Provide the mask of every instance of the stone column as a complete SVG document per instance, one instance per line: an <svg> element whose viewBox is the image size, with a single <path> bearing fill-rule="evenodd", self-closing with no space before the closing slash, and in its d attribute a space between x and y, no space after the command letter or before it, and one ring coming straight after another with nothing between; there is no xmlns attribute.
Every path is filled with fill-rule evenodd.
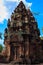
<svg viewBox="0 0 43 65"><path fill-rule="evenodd" d="M9 61L10 57L10 43L9 45L6 41L5 43L6 50L5 53L7 54L5 54L7 58L6 60Z"/></svg>
<svg viewBox="0 0 43 65"><path fill-rule="evenodd" d="M29 45L29 41L26 41L25 44L25 57L29 59L30 51Z"/></svg>

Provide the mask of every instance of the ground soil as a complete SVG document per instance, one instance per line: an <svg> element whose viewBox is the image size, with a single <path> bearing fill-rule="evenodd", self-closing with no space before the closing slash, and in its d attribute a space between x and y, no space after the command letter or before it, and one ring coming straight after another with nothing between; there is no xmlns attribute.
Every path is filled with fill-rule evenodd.
<svg viewBox="0 0 43 65"><path fill-rule="evenodd" d="M17 64L10 63L6 64L0 63L0 65L19 65ZM34 65L43 65L43 64L31 64ZM24 65L24 64L23 63L23 65Z"/></svg>

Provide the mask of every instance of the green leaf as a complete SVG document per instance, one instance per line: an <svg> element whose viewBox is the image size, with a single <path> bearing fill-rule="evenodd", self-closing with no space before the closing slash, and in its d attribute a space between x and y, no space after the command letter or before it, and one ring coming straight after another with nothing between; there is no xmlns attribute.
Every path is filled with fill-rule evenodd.
<svg viewBox="0 0 43 65"><path fill-rule="evenodd" d="M0 52L2 52L3 48L3 47L0 43Z"/></svg>

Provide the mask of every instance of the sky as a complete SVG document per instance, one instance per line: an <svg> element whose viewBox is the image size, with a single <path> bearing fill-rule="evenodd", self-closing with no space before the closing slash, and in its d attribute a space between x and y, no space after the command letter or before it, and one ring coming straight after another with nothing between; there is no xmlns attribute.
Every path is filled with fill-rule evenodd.
<svg viewBox="0 0 43 65"><path fill-rule="evenodd" d="M4 45L3 44L4 40L4 31L7 26L8 19L9 19L12 13L19 3L21 1L23 1L26 7L26 8L30 8L30 10L31 10L38 24L38 28L40 29L40 36L43 36L42 27L43 29L43 0L0 0L0 31L2 34L3 39L1 40L0 38L0 44ZM39 14L37 15L34 14L34 13L38 14L37 13Z"/></svg>

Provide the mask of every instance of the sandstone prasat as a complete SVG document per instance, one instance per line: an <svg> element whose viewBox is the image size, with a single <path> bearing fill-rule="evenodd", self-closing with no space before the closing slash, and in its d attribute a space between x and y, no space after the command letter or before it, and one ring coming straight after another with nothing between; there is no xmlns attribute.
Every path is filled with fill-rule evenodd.
<svg viewBox="0 0 43 65"><path fill-rule="evenodd" d="M12 61L21 62L25 61L25 63L29 63L29 61L32 62L36 61L35 60L39 61L43 59L43 52L42 45L43 47L42 42L40 38L40 33L37 22L32 13L30 10L31 9L26 9L26 7L22 1L21 1L15 9L11 16L10 20L9 18L8 21L7 28L5 29L4 38L4 42L6 49L5 51L6 61Z"/></svg>

